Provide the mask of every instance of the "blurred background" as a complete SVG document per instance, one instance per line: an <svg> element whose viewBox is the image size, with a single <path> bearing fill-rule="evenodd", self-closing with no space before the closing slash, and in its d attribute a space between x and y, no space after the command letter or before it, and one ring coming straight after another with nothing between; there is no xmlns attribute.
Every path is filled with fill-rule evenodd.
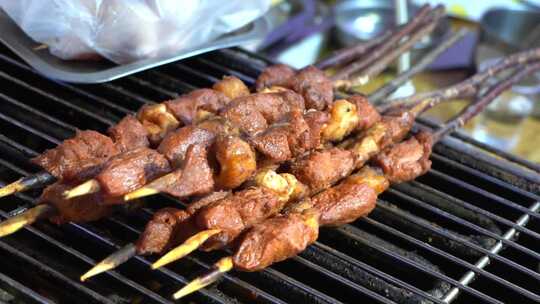
<svg viewBox="0 0 540 304"><path fill-rule="evenodd" d="M359 92L368 94L388 81L400 70L406 69L427 51L445 39L450 32L466 27L470 33L440 56L425 72L421 73L397 93L396 97L417 92L429 91L455 83L484 68L501 56L521 50L540 46L540 1L519 1L503 0L481 1L459 0L436 1L422 0L352 0L330 1L302 0L275 0L268 15L273 31L260 43L247 47L276 60L297 67L302 67L337 49L375 37L411 16L424 3L445 4L449 17L441 23L433 34L417 44L407 58L401 58L402 62L364 86L354 88ZM535 75L504 94L486 111L466 126L465 131L480 141L535 162L540 163L540 75ZM426 116L436 121L446 120L467 104L467 100L455 100L432 109Z"/></svg>

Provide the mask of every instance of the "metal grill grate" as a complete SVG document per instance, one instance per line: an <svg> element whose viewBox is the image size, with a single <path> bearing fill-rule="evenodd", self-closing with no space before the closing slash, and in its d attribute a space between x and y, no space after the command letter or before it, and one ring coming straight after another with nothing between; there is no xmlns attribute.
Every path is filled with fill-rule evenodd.
<svg viewBox="0 0 540 304"><path fill-rule="evenodd" d="M257 273L230 272L220 283L188 297L185 302L208 303L382 303L524 303L540 301L540 200L538 195L540 188L539 166L485 146L460 132L436 145L431 172L416 181L394 187L381 197L377 207L369 217L340 228L323 230L318 241L299 256ZM102 131L127 113L137 110L142 104L171 98L196 87L208 86L224 75L232 74L251 84L256 76L268 62L252 54L236 49L221 50L109 83L96 85L72 85L44 79L26 66L4 47L0 47L0 180L5 183L38 171L27 159L73 134L76 128ZM78 276L95 262L136 237L153 211L165 206L185 206L180 202L162 195L148 200L145 209L125 210L111 218L87 225L71 224L59 227L43 222L0 241L0 301L8 302L17 299L25 303L170 303L171 293L197 274L206 269L224 252L197 253L165 269L150 272L149 265L154 258L139 257L114 270L83 284L78 281ZM29 208L39 193L35 191L0 199L0 217L4 218ZM479 147L496 154L496 158L480 151Z"/></svg>

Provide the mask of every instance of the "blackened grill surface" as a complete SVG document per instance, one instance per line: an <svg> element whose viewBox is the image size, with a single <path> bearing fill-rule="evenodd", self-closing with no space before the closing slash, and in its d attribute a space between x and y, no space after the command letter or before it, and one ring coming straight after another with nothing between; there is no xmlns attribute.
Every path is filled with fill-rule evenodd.
<svg viewBox="0 0 540 304"><path fill-rule="evenodd" d="M478 150L482 145L463 134L456 134L435 147L432 170L416 181L394 187L380 197L377 207L370 216L343 227L322 230L318 241L299 256L257 273L230 272L219 283L190 296L186 301L202 303L532 303L540 299L540 221L538 166L493 149L489 150L503 159L496 159ZM7 183L39 170L27 159L73 135L76 129L92 129L103 132L127 113L135 111L144 104L169 99L195 88L209 86L224 75L234 75L250 84L269 62L252 54L235 49L217 51L105 84L89 85L72 85L44 79L30 69L4 47L0 47L0 182ZM149 266L154 257L138 257L113 271L81 284L77 278L92 264L126 243L134 241L145 223L158 208L169 206L185 207L185 203L162 196L147 199L146 208L123 210L111 218L87 225L70 224L59 227L43 222L0 241L0 302L18 301L24 303L171 303L170 295L197 274L207 269L226 252L197 253L163 270L150 271ZM32 206L39 190L0 199L0 218L5 218Z"/></svg>

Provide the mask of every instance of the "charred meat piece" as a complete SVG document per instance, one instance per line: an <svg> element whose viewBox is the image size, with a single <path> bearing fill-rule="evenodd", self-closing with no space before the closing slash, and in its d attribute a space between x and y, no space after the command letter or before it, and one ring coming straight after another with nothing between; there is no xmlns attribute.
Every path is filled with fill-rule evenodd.
<svg viewBox="0 0 540 304"><path fill-rule="evenodd" d="M414 137L386 149L376 156L374 163L380 167L383 171L388 180L392 183L397 183L409 181L423 174L429 170L432 162L428 159L431 154L432 138L430 134L426 132L421 132Z"/></svg>
<svg viewBox="0 0 540 304"><path fill-rule="evenodd" d="M333 82L326 76L324 72L313 66L309 66L299 71L295 76L291 78L290 88L304 97L307 108L321 110L325 109L333 103Z"/></svg>
<svg viewBox="0 0 540 304"><path fill-rule="evenodd" d="M150 181L170 171L169 163L163 155L152 149L146 148L138 148L115 156L105 163L100 173L95 178L99 183L104 194L113 197L123 195L141 187Z"/></svg>
<svg viewBox="0 0 540 304"><path fill-rule="evenodd" d="M251 137L252 137L265 130L271 124L276 123L283 119L292 111L301 111L305 110L304 102L301 96L291 91L287 90L282 92L272 93L258 93L235 99L220 112L221 116L231 122L231 124L237 127Z"/></svg>
<svg viewBox="0 0 540 304"><path fill-rule="evenodd" d="M311 203L316 210L320 213L319 225L332 226L336 226L345 224L354 221L360 217L366 215L373 210L376 204L377 194L373 188L367 183L349 183L345 182L333 187L327 189L311 198Z"/></svg>
<svg viewBox="0 0 540 304"><path fill-rule="evenodd" d="M118 149L110 138L94 131L77 131L76 135L72 138L66 140L55 148L48 150L31 160L35 164L43 168L58 179L65 180L70 180L75 179L80 180L84 180L89 176L93 175L100 165L111 157L119 153Z"/></svg>
<svg viewBox="0 0 540 304"><path fill-rule="evenodd" d="M414 124L415 116L409 112L405 110L401 110L384 115L381 120L381 123L384 124L385 130L385 135L379 145L382 149L394 143L399 142L405 138L411 129L413 124Z"/></svg>
<svg viewBox="0 0 540 304"><path fill-rule="evenodd" d="M379 121L381 117L378 111L374 106L370 104L366 97L358 95L354 95L346 99L350 102L356 105L356 110L359 120L358 124L356 128L358 130L365 130L369 128Z"/></svg>
<svg viewBox="0 0 540 304"><path fill-rule="evenodd" d="M232 189L239 186L254 174L257 168L257 164L256 155L252 148L248 143L237 136L232 136L219 136L216 141L214 146L216 158L220 166L219 173L216 177L216 183L219 189Z"/></svg>
<svg viewBox="0 0 540 304"><path fill-rule="evenodd" d="M255 86L257 91L261 91L266 88L269 88L273 86L277 86L288 87L291 79L295 76L295 71L287 65L283 64L277 64L268 67L259 75L256 81Z"/></svg>
<svg viewBox="0 0 540 304"><path fill-rule="evenodd" d="M250 94L249 88L244 84L241 80L234 76L225 76L222 80L214 84L212 88L217 91L222 92L225 96L231 100L240 97L246 96Z"/></svg>
<svg viewBox="0 0 540 304"><path fill-rule="evenodd" d="M90 195L78 197L71 199L65 199L63 195L64 191L71 189L75 184L72 184L57 182L45 188L39 200L43 204L48 204L56 208L57 214L51 217L50 221L58 225L70 222L76 222L78 223L94 221L106 217L112 213L112 206L108 206L103 204L96 204L96 202L101 202L103 198L100 193L95 193Z"/></svg>
<svg viewBox="0 0 540 304"><path fill-rule="evenodd" d="M193 224L190 214L184 210L181 210L173 208L164 208L157 211L152 218L147 224L143 232L140 236L136 244L137 252L139 254L153 254L163 252L188 238L191 235L196 232L196 228Z"/></svg>
<svg viewBox="0 0 540 304"><path fill-rule="evenodd" d="M311 211L300 214L296 213L285 215L281 215L268 219L261 223L256 225L242 237L240 244L233 257L233 261L235 268L243 271L258 271L263 269L276 262L281 261L296 255L302 251L316 240L318 236L318 226L316 218L319 216Z"/></svg>
<svg viewBox="0 0 540 304"><path fill-rule="evenodd" d="M153 216L151 220L147 223L143 232L136 243L137 253L142 255L162 253L184 241L199 231L192 216L197 210L213 202L223 198L229 194L228 192L215 192L192 203L187 210L182 210L174 208L164 208L157 211Z"/></svg>
<svg viewBox="0 0 540 304"><path fill-rule="evenodd" d="M295 156L303 154L309 150L314 149L318 147L322 144L322 140L321 136L324 128L329 119L329 115L325 112L314 110L309 110L304 116L304 118L308 128L303 132L300 135L297 142L293 144L292 152ZM293 122L290 127L301 130L300 125Z"/></svg>
<svg viewBox="0 0 540 304"><path fill-rule="evenodd" d="M263 220L278 213L282 209L284 202L280 199L276 193L263 187L257 187L240 191L234 194L212 203L196 214L196 222L200 230L213 229L221 229L222 231L205 242L203 250L211 250L221 248L228 244L238 236L242 231Z"/></svg>
<svg viewBox="0 0 540 304"><path fill-rule="evenodd" d="M149 134L145 127L132 115L127 115L117 124L109 129L108 133L113 140L115 144L120 152L125 152L129 150L141 147L148 147L150 144L148 138Z"/></svg>
<svg viewBox="0 0 540 304"><path fill-rule="evenodd" d="M195 90L185 95L183 95L173 100L167 101L164 103L168 110L179 120L185 125L192 124L196 118L199 110L203 110L212 113L216 113L231 101L226 95L221 92L215 90L203 88Z"/></svg>
<svg viewBox="0 0 540 304"><path fill-rule="evenodd" d="M292 164L291 169L291 173L298 178L297 179L308 187L314 194L329 187L343 178L349 175L354 169L354 158L352 152L338 148L332 148L326 150L314 152L300 159Z"/></svg>
<svg viewBox="0 0 540 304"><path fill-rule="evenodd" d="M157 149L158 152L165 156L172 166L177 167L183 163L188 148L193 145L199 145L203 147L209 147L214 142L216 135L210 131L197 127L199 126L189 125L191 126L186 126L169 133L163 140Z"/></svg>
<svg viewBox="0 0 540 304"><path fill-rule="evenodd" d="M193 195L203 195L208 193L214 189L214 180L213 171L208 161L208 156L206 147L199 145L191 145L187 151L185 159L181 167L169 174L149 184L151 188L165 192L179 198L187 197Z"/></svg>

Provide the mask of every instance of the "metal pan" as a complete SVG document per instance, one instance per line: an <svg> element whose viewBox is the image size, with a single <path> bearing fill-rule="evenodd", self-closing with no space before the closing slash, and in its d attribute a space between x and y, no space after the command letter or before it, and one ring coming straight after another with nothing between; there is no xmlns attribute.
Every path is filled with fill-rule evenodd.
<svg viewBox="0 0 540 304"><path fill-rule="evenodd" d="M127 64L119 65L106 61L68 61L62 60L52 55L46 50L34 50L39 45L25 34L5 12L0 9L0 41L35 69L47 77L58 80L77 83L97 83L109 81L161 65L176 61L200 54L218 49L231 47L243 44L251 43L264 38L269 30L269 24L265 17L260 18L238 30L230 34L224 35L213 41L200 46L182 51L175 56L164 58L153 58L142 60Z"/></svg>

